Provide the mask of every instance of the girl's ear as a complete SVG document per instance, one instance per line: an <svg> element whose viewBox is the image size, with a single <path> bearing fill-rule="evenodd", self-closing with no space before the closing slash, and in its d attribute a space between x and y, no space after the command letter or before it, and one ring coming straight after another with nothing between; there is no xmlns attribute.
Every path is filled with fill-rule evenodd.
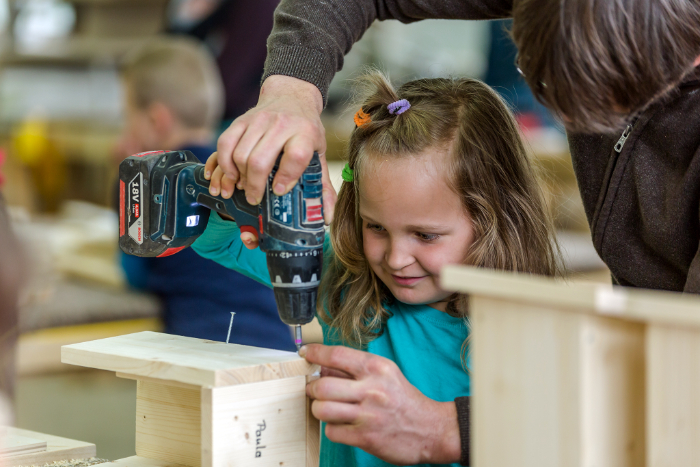
<svg viewBox="0 0 700 467"><path fill-rule="evenodd" d="M695 59L694 64L695 67L700 66L700 56L699 56Z"/></svg>

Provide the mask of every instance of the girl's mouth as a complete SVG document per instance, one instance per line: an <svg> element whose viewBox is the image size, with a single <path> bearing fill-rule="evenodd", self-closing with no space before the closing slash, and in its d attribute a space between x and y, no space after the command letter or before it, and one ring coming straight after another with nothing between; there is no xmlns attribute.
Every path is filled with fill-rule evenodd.
<svg viewBox="0 0 700 467"><path fill-rule="evenodd" d="M418 277L411 277L399 276L391 274L393 279L398 285L403 286L411 286L415 284L425 277L426 276Z"/></svg>

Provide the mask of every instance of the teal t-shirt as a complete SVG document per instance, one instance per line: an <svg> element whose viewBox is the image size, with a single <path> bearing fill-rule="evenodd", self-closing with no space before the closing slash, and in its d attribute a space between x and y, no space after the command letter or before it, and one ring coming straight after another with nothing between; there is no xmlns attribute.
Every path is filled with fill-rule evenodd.
<svg viewBox="0 0 700 467"><path fill-rule="evenodd" d="M385 357L395 362L409 382L431 399L442 402L452 401L457 397L470 396L470 377L462 366L461 347L468 335L468 329L463 319L454 317L425 305L409 305L396 301L388 308L392 315L386 322L382 335L369 343L366 349L370 353ZM202 256L211 259L271 287L265 255L260 249L248 250L239 239L240 231L235 223L223 220L213 211L207 228L191 247ZM329 441L322 430L320 467L375 467L391 465L357 448ZM322 323L324 334L324 344L335 345L328 327ZM325 242L323 254L332 254L328 241Z"/></svg>

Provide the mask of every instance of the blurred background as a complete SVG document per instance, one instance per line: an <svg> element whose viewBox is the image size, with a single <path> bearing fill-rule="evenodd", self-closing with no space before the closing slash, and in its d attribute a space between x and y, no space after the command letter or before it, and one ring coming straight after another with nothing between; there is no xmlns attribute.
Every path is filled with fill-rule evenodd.
<svg viewBox="0 0 700 467"><path fill-rule="evenodd" d="M95 443L99 458L116 459L134 455L135 382L92 370L80 371L60 363L60 345L146 330L178 332L170 317L171 292L150 285L148 280L139 281L118 251L118 217L113 206L118 163L135 146L128 136L128 94L121 76L125 58L155 38L188 37L203 44L215 62L223 87L223 105L208 145L212 148L217 134L236 117L255 104L275 0L0 0L0 186L13 228L24 252L26 275L20 297L14 407L16 426ZM398 83L417 77L470 75L493 85L513 107L534 160L539 167L572 280L609 281L609 275L592 247L568 152L565 134L550 114L533 99L515 67L515 51L507 34L508 22L425 21L406 26L390 21L375 24L347 56L344 69L333 81L323 119L327 133L332 179L339 186L344 146L353 125L354 109L347 109L352 79L367 65L377 66ZM212 319L218 330L202 336L224 341L230 312L235 311L244 286L233 284L231 304L199 305L198 319ZM314 323L304 332L307 341L321 340ZM254 305L271 300L262 293L245 299ZM237 331L235 322L232 341L244 339L245 327Z"/></svg>

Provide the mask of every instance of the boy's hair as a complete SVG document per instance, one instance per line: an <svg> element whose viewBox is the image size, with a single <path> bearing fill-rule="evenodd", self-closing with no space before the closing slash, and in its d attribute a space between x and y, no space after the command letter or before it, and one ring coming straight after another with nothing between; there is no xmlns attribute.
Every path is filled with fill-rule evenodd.
<svg viewBox="0 0 700 467"><path fill-rule="evenodd" d="M202 44L188 38L164 38L152 41L137 49L127 56L124 64L123 75L131 92L131 97L138 108L143 109L156 102L164 104L172 111L182 124L189 128L211 128L217 125L223 114L224 100L224 88L217 66L212 56Z"/></svg>
<svg viewBox="0 0 700 467"><path fill-rule="evenodd" d="M327 263L321 286L321 296L329 297L317 307L319 314L349 344L362 346L381 332L382 323L390 316L384 305L394 297L372 270L363 253L362 221L359 215L359 190L365 161L378 155L404 159L433 146L448 144L451 148L447 184L461 199L473 225L474 239L464 263L482 267L557 276L559 265L558 252L552 226L535 173L528 158L516 123L507 106L493 90L479 81L471 79L421 79L406 83L396 91L382 74L375 72L360 78L362 110L371 116L372 121L354 129L350 138L348 150L349 167L354 170L354 183L342 183L331 228L331 240L335 254ZM447 305L449 314L467 317L466 297L455 294ZM387 105L400 99L407 99L412 107L400 115L390 115Z"/></svg>
<svg viewBox="0 0 700 467"><path fill-rule="evenodd" d="M537 99L564 118L566 127L572 131L606 133L622 129L629 120L652 102L675 89L694 68L693 63L700 54L700 3L696 0L519 0L514 2L512 35L519 50L518 65Z"/></svg>

